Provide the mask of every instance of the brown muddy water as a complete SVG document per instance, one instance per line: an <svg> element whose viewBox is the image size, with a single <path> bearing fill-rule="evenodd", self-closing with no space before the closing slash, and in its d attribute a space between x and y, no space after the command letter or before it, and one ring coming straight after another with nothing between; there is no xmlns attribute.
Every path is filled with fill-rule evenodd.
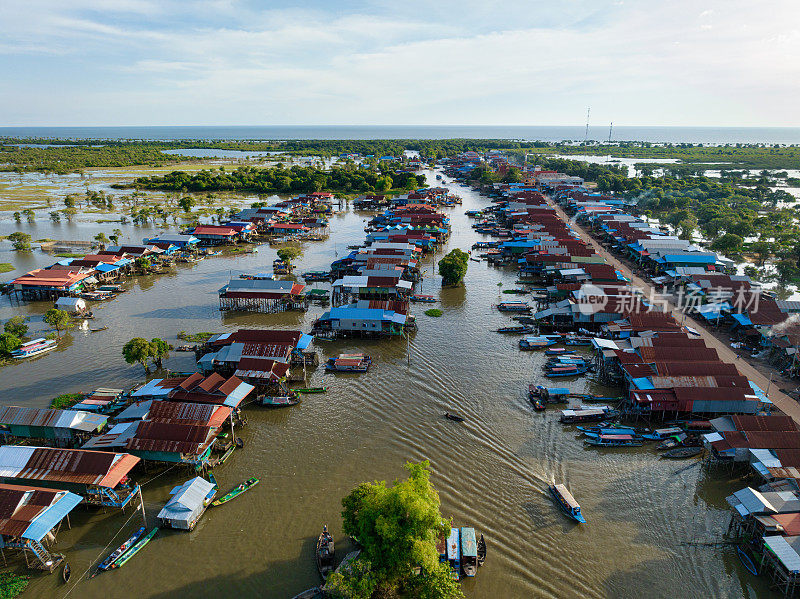
<svg viewBox="0 0 800 599"><path fill-rule="evenodd" d="M419 327L409 346L403 340L316 342L321 359L346 351L363 351L373 356L373 367L367 375L323 376L322 368L310 376L310 384L328 384L328 394L306 396L299 406L278 412L246 407L245 447L214 473L224 489L255 475L262 483L229 505L209 510L193 533L164 531L125 567L88 581L80 575L141 523L135 515L78 508L72 515L72 529L62 531L53 550L64 552L73 568L73 584L64 585L57 576L34 574L25 598L73 597L85 599L196 597L285 598L319 583L312 552L321 524L328 523L344 556L348 544L341 530L340 499L361 481L400 478L404 461L430 459L444 514L485 534L488 545L487 565L463 585L467 597L771 597L765 584L744 571L731 548L706 544L720 542L730 516L724 497L746 483L729 479L725 471L685 462L660 461L652 448L610 451L585 448L573 428L559 425L557 409L535 414L526 398L527 383L549 384L541 375L542 354L518 352L515 339L492 331L511 320L491 307L501 299L499 289L513 287L516 273L471 262L463 289L442 289L429 257L422 292L437 295L444 317L428 318L415 306ZM57 352L0 369L0 403L44 408L57 393L90 390L98 386L127 387L143 380L142 368L124 363L120 346L133 336L162 337L176 344L177 331L222 331L245 327L278 327L307 330L323 309L273 315L222 315L217 309L217 288L242 271L268 271L275 251L263 245L258 254L205 260L195 265L180 265L174 275L138 278L114 301L96 306L93 327L108 325L106 332L71 331ZM298 271L324 269L347 252L346 245L362 242L365 214L349 212L333 217L328 241L307 243ZM486 206L487 200L463 186L451 185L465 202L450 211L453 233L447 246L467 249L478 239L463 211ZM138 473L151 523L173 487L189 477L185 472ZM565 482L581 503L589 524L578 526L565 519L548 498L545 487L552 481ZM52 233L50 223L37 223L35 237L87 239L99 226L77 222ZM0 320L19 313L33 317L32 328L38 330L46 303L11 304L6 296L0 300ZM15 256L4 246L0 262L12 262L21 270L53 262L45 255ZM191 355L177 353L166 364L177 371L193 368ZM556 383L578 391L595 387L587 378ZM152 231L127 226L125 236L136 240ZM467 417L463 425L442 418L447 409ZM0 222L0 235L30 226Z"/></svg>

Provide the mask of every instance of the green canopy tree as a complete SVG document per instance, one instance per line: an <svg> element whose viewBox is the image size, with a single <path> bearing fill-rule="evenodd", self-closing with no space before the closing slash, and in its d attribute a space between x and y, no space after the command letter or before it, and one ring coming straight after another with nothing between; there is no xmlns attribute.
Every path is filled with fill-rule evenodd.
<svg viewBox="0 0 800 599"><path fill-rule="evenodd" d="M162 369L163 360L169 357L169 351L170 347L168 343L160 338L155 338L150 341L151 347L151 356L157 369Z"/></svg>
<svg viewBox="0 0 800 599"><path fill-rule="evenodd" d="M345 573L334 574L327 580L337 596L367 599L377 591L390 596L392 590L409 596L441 599L463 597L458 583L450 579L448 566L440 563L436 543L437 539L449 532L449 523L441 517L439 495L430 483L429 461L418 463L408 463L404 466L409 473L407 480L397 480L389 487L385 481L361 484L342 500L344 533L358 539L363 551L355 566Z"/></svg>
<svg viewBox="0 0 800 599"><path fill-rule="evenodd" d="M60 339L61 331L68 329L71 325L71 319L69 315L66 311L55 308L52 308L46 312L43 318L44 322L56 329L58 338Z"/></svg>
<svg viewBox="0 0 800 599"><path fill-rule="evenodd" d="M185 196L178 201L178 205L182 208L184 212L188 213L191 212L192 207L196 205L196 202L193 197L189 196Z"/></svg>
<svg viewBox="0 0 800 599"><path fill-rule="evenodd" d="M291 265L292 261L299 257L302 253L301 248L292 246L288 246L290 247L285 247L278 250L277 253L278 258L284 262L288 265Z"/></svg>
<svg viewBox="0 0 800 599"><path fill-rule="evenodd" d="M31 250L31 235L26 233L20 232L15 232L8 235L7 239L12 242L13 249L16 251L24 251L26 252Z"/></svg>
<svg viewBox="0 0 800 599"><path fill-rule="evenodd" d="M102 247L104 247L108 244L110 240L109 239L104 232L101 232L94 236L94 240L98 242Z"/></svg>
<svg viewBox="0 0 800 599"><path fill-rule="evenodd" d="M149 259L143 256L140 256L135 259L134 263L136 267L142 270L148 269L152 265Z"/></svg>
<svg viewBox="0 0 800 599"><path fill-rule="evenodd" d="M24 337L28 332L27 318L23 316L14 316L4 323L4 331L18 337Z"/></svg>
<svg viewBox="0 0 800 599"><path fill-rule="evenodd" d="M457 248L451 251L439 261L439 273L442 277L444 285L457 285L461 283L467 272L468 266L469 254Z"/></svg>
<svg viewBox="0 0 800 599"><path fill-rule="evenodd" d="M9 332L0 333L0 356L6 357L10 356L11 352L17 349L21 346L22 342L19 337Z"/></svg>
<svg viewBox="0 0 800 599"><path fill-rule="evenodd" d="M735 254L740 252L743 244L743 238L740 236L733 233L726 233L712 242L711 248L726 254Z"/></svg>
<svg viewBox="0 0 800 599"><path fill-rule="evenodd" d="M150 374L150 370L148 362L153 355L153 345L145 339L140 337L136 337L127 342L122 349L122 353L125 360L128 364L140 363L143 367L146 374Z"/></svg>

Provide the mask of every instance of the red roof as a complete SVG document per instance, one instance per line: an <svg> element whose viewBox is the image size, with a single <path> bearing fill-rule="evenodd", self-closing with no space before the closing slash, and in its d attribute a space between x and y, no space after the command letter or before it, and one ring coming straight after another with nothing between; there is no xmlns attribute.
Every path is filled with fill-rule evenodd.
<svg viewBox="0 0 800 599"><path fill-rule="evenodd" d="M202 225L194 228L193 234L198 235L209 235L230 236L234 236L238 234L236 230L230 227L210 225Z"/></svg>

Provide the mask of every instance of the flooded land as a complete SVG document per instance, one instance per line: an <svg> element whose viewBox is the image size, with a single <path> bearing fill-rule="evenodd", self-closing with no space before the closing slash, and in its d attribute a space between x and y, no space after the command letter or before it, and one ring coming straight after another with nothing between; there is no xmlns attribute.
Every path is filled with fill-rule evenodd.
<svg viewBox="0 0 800 599"><path fill-rule="evenodd" d="M489 557L479 576L462 584L467 597L769 597L766 583L747 575L732 547L718 546L731 514L724 497L743 486L720 468L661 460L649 446L618 453L584 447L573 428L559 424L557 410L535 413L526 397L528 383L542 383L542 354L518 351L515 338L493 332L512 321L492 307L500 300L499 289L513 287L517 271L471 262L464 287L442 289L434 263L442 254L426 256L421 294L434 294L444 317L431 319L415 308L420 329L405 339L314 342L321 359L359 350L372 355L373 367L363 375L323 375L322 367L310 375L309 385L328 385L325 395L307 395L297 407L276 411L245 407L248 424L242 431L245 447L214 473L223 488L255 475L262 481L243 499L208 512L193 533L165 532L125 568L77 584L70 594L87 599L194 597L289 597L320 582L314 564L314 546L320 526L326 522L343 550L349 542L341 531L341 498L362 481L400 478L404 461L429 459L444 514L460 525L473 526L487 538ZM268 270L276 251L262 245L256 254L213 257L196 264L180 264L168 275L136 277L125 284L129 291L95 308L94 326L109 326L106 331L71 330L55 352L0 370L0 403L45 408L53 395L104 387L127 387L143 380L143 370L125 363L120 348L130 337L161 337L178 346L178 331L231 331L241 327L308 329L324 309L313 305L307 313L223 314L218 309L217 290L238 273ZM60 532L55 550L67 553L74 573L81 574L108 549L116 532L140 526L136 515L80 507L71 514L72 529ZM352 244L361 242L367 214L349 209L332 217L327 241L306 243L296 271L324 270ZM95 223L83 218L56 226L42 218L31 224L0 220L0 235L23 229L36 238L88 239L101 230L123 229L124 238L136 242L162 227ZM489 201L465 186L450 184L464 204L448 210L453 232L443 250L468 247L485 237L474 232L464 212L484 207ZM154 515L186 473L177 470L139 473L148 514ZM546 494L547 483L565 481L580 501L590 524L579 527L566 520ZM0 321L18 314L30 316L35 331L48 302L16 303L4 295L0 301ZM63 596L67 590L56 576L35 575L24 595L32 599ZM4 243L0 262L11 262L19 272L54 262L51 256L37 252L13 255ZM194 369L193 354L173 353L165 366L178 371ZM587 379L569 379L572 390L606 391ZM92 173L89 186L104 189L118 177ZM29 185L4 172L0 184L8 191ZM468 421L456 424L441 417L446 410L459 411ZM46 194L49 175L25 175ZM74 190L84 190L86 181L76 175ZM125 169L124 177L136 176L136 169ZM56 203L64 189L51 195ZM434 172L424 171L432 185Z"/></svg>

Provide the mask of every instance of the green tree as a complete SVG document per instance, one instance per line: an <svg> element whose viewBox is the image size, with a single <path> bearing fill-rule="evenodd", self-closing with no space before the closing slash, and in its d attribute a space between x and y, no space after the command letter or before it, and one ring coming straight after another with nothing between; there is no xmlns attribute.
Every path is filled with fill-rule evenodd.
<svg viewBox="0 0 800 599"><path fill-rule="evenodd" d="M189 196L185 196L178 201L178 205L187 213L191 212L192 207L196 205L196 202L193 197Z"/></svg>
<svg viewBox="0 0 800 599"><path fill-rule="evenodd" d="M21 346L22 342L16 335L8 332L0 333L0 356L9 357L11 352L17 349Z"/></svg>
<svg viewBox="0 0 800 599"><path fill-rule="evenodd" d="M152 344L145 339L140 337L136 337L127 342L122 349L122 353L125 360L128 364L140 363L143 367L146 374L150 374L150 370L148 362L153 355L152 353L153 349Z"/></svg>
<svg viewBox="0 0 800 599"><path fill-rule="evenodd" d="M4 323L4 331L20 338L26 336L28 332L27 318L23 316L14 316Z"/></svg>
<svg viewBox="0 0 800 599"><path fill-rule="evenodd" d="M64 215L68 222L71 222L78 212L76 208L72 207L67 207L61 211Z"/></svg>
<svg viewBox="0 0 800 599"><path fill-rule="evenodd" d="M743 244L743 238L733 233L726 233L712 242L711 248L726 254L735 254L740 252Z"/></svg>
<svg viewBox="0 0 800 599"><path fill-rule="evenodd" d="M59 340L61 331L69 328L71 324L71 319L69 314L65 311L56 308L52 308L46 312L43 318L44 322L56 329Z"/></svg>
<svg viewBox="0 0 800 599"><path fill-rule="evenodd" d="M298 247L294 246L289 246L280 249L277 251L277 255L280 260L284 262L288 265L291 265L292 261L299 257L302 253L302 249Z"/></svg>
<svg viewBox="0 0 800 599"><path fill-rule="evenodd" d="M425 461L417 464L408 462L405 466L410 476L405 480L397 480L389 487L385 481L361 484L342 500L343 510L342 514L344 533L358 539L362 547L361 566L351 568L348 573L330 575L331 586L342 596L368 598L376 591L384 591L387 595L399 589L408 591L408 596L445 599L463 596L457 582L450 579L447 566L440 563L436 543L439 538L449 532L449 524L441 516L439 495L430 483L429 462ZM412 574L418 567L421 572L420 577Z"/></svg>
<svg viewBox="0 0 800 599"><path fill-rule="evenodd" d="M144 256L140 256L135 259L134 263L137 268L141 270L147 270L151 266L151 262L148 258Z"/></svg>
<svg viewBox="0 0 800 599"><path fill-rule="evenodd" d="M20 223L21 221L21 214L19 211L15 211L13 214L13 215L15 222Z"/></svg>
<svg viewBox="0 0 800 599"><path fill-rule="evenodd" d="M115 228L112 233L113 234L109 235L109 239L116 245L120 244L119 243L120 236L122 235L122 230L118 228Z"/></svg>
<svg viewBox="0 0 800 599"><path fill-rule="evenodd" d="M13 249L17 251L24 251L26 252L31 250L31 235L26 233L20 232L15 232L8 235L7 239L12 242Z"/></svg>
<svg viewBox="0 0 800 599"><path fill-rule="evenodd" d="M467 272L468 266L469 254L457 248L451 251L439 261L439 273L442 277L444 285L457 285L461 283Z"/></svg>
<svg viewBox="0 0 800 599"><path fill-rule="evenodd" d="M29 208L23 210L23 214L25 215L28 222L29 223L34 223L35 221L35 214L33 210Z"/></svg>
<svg viewBox="0 0 800 599"><path fill-rule="evenodd" d="M150 343L151 345L151 356L157 369L161 369L163 365L163 360L169 357L169 351L170 347L167 342L160 338L153 338Z"/></svg>
<svg viewBox="0 0 800 599"><path fill-rule="evenodd" d="M94 240L98 242L103 248L108 244L110 240L109 239L105 234L104 232L101 232L94 236Z"/></svg>

